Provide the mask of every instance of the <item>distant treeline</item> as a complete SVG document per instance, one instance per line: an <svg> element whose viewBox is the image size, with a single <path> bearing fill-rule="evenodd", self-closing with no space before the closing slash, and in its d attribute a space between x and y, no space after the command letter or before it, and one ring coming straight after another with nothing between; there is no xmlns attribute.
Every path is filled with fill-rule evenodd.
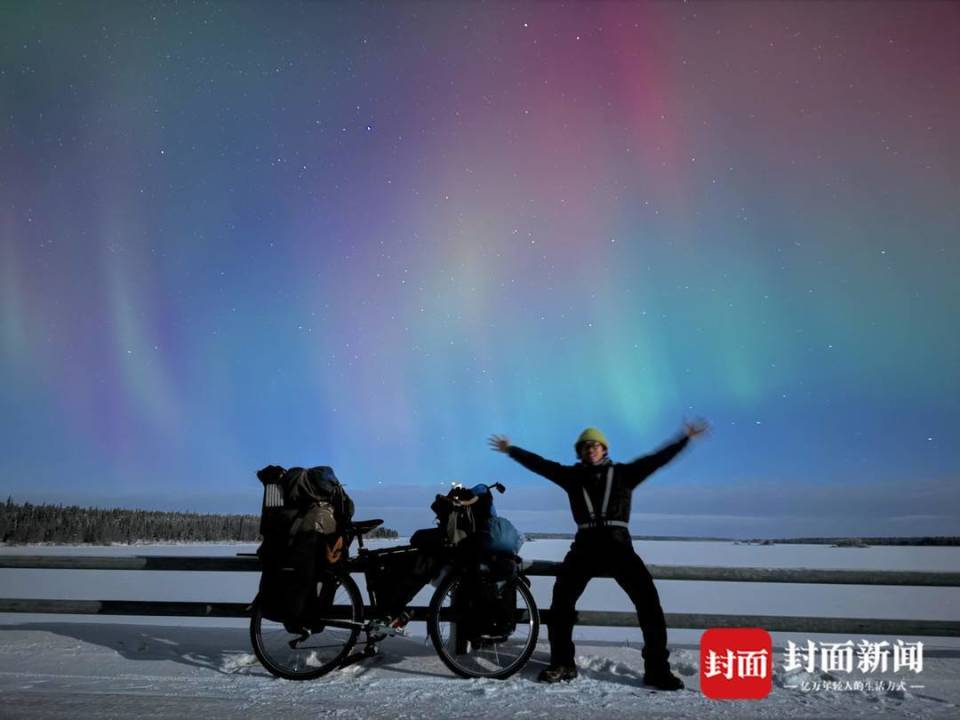
<svg viewBox="0 0 960 720"><path fill-rule="evenodd" d="M227 515L119 509L82 508L78 506L16 504L9 497L5 504L0 505L0 542L12 544L39 543L86 543L95 544L149 542L199 542L214 541L237 542L259 542L259 515ZM397 537L397 531L381 527L369 533L366 537Z"/></svg>
<svg viewBox="0 0 960 720"><path fill-rule="evenodd" d="M821 537L772 539L768 540L760 539L750 540L749 542L761 544L811 544L848 545L885 545L908 546L955 546L960 545L960 537L954 536L927 536L905 537L881 537L847 536L845 537Z"/></svg>

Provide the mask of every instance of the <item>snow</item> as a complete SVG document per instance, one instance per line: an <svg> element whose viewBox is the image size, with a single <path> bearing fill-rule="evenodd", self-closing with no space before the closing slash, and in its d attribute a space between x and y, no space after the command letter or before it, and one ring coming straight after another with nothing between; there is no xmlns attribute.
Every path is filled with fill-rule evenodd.
<svg viewBox="0 0 960 720"><path fill-rule="evenodd" d="M315 681L297 683L272 679L252 657L245 622L228 620L0 614L0 718L173 718L203 716L205 720L252 717L317 718L579 718L597 715L612 718L853 718L883 716L920 719L960 717L960 643L955 639L926 637L923 672L875 675L875 679L901 679L924 686L904 691L803 691L799 682L819 680L819 674L783 673L782 648L786 641L825 640L829 637L775 633L774 686L770 696L760 701L712 701L699 692L699 630L671 630L672 666L688 687L672 694L643 687L639 629L576 628L579 678L571 684L547 686L534 681L549 656L545 637L527 668L507 681L459 679L444 667L416 624L409 635L383 642L379 657L345 668ZM658 582L666 612L725 612L960 619L957 588L893 588L724 583ZM0 570L0 596L247 601L256 589L254 573L197 573ZM721 543L640 542L637 549L649 564L676 564L960 570L960 548L831 548L820 546L755 546ZM252 546L180 546L3 548L5 554L229 554L252 550ZM628 609L626 597L612 581L595 580L579 605L583 609ZM523 547L525 558L560 559L568 541L536 541ZM548 607L552 578L535 578L534 588L539 605ZM834 674L834 679L851 680L868 676ZM429 588L414 601L425 605Z"/></svg>
<svg viewBox="0 0 960 720"><path fill-rule="evenodd" d="M642 687L642 661L638 647L583 642L578 648L577 662L581 675L575 682L548 687L534 681L546 658L545 645L521 673L505 681L453 678L422 638L393 638L382 644L380 657L337 671L315 681L298 683L272 679L249 652L247 635L243 629L53 622L0 626L0 696L4 697L0 716L14 718L111 718L128 716L170 718L203 716L207 720L264 716L291 718L505 718L579 718L597 715L607 718L696 718L869 717L956 718L960 696L957 680L958 656L925 658L924 689L906 693L808 692L785 687L799 682L778 672L771 695L762 701L712 701L699 693L699 659L696 647L674 648L673 667L684 679L688 689L672 694Z"/></svg>

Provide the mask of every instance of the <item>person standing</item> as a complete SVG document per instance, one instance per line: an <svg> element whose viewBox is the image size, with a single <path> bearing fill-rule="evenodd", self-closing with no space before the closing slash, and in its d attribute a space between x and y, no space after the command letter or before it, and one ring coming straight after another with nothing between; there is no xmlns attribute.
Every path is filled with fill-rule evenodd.
<svg viewBox="0 0 960 720"><path fill-rule="evenodd" d="M575 449L579 462L573 465L563 465L511 444L507 436L494 434L488 439L491 449L504 453L528 469L554 482L566 492L578 530L571 546L559 569L553 591L549 637L551 649L550 664L539 676L540 681L549 683L572 680L577 677L572 636L576 617L576 603L590 580L599 575L611 575L627 594L635 606L644 641L643 656L645 663L644 683L665 690L678 690L684 687L682 680L672 674L669 666L666 625L658 594L651 575L633 547L629 531L630 508L633 490L656 470L671 461L691 440L707 433L708 425L703 419L684 423L681 435L656 452L627 463L613 463L608 454L609 444L602 432L592 427L585 429L576 440Z"/></svg>

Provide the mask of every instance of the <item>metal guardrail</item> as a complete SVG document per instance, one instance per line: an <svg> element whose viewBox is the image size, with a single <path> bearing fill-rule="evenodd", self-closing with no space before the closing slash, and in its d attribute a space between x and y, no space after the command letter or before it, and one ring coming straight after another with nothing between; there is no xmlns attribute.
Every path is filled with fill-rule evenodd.
<svg viewBox="0 0 960 720"><path fill-rule="evenodd" d="M882 571L738 567L646 565L654 578L660 580L712 581L782 583L960 587L960 572L900 571ZM30 555L0 555L0 569L143 570L223 572L260 572L259 558L250 556L197 557L181 556L67 556ZM524 573L530 576L555 576L560 563L552 561L532 561L524 563Z"/></svg>
<svg viewBox="0 0 960 720"><path fill-rule="evenodd" d="M781 569L742 567L670 566L647 565L654 578L660 580L950 587L960 587L960 572ZM771 631L820 633L960 637L960 621L882 619L878 618L832 618L793 616L666 613L667 625L672 628L761 627ZM160 571L235 572L259 572L260 564L256 557L127 556L118 557L92 556L0 555L0 569L141 570ZM249 616L250 608L248 603L224 603L93 600L84 601L20 598L0 598L0 613L31 613L242 618ZM638 625L636 613L617 611L579 611L578 625L629 627ZM533 561L525 564L524 572L530 576L556 576L560 563L549 561ZM414 621L426 619L427 607L412 607ZM550 623L550 610L541 610L541 621Z"/></svg>

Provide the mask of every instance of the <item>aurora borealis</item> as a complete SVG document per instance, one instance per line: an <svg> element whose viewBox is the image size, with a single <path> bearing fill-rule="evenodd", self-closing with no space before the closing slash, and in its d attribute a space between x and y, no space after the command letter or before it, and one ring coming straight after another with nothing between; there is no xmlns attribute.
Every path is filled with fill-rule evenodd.
<svg viewBox="0 0 960 720"><path fill-rule="evenodd" d="M330 464L365 502L402 505L403 487L501 480L532 499L542 482L484 446L493 431L554 459L572 462L572 441L586 424L603 427L619 460L652 450L678 429L683 416L703 415L714 432L650 483L688 497L733 497L734 509L667 501L658 511L790 516L793 499L814 498L877 534L958 534L960 344L956 327L960 302L960 5L947 2L472 3L4 2L0 5L0 399L0 478L15 499L255 512L259 498L254 471L264 464ZM709 528L688 520L690 535Z"/></svg>

